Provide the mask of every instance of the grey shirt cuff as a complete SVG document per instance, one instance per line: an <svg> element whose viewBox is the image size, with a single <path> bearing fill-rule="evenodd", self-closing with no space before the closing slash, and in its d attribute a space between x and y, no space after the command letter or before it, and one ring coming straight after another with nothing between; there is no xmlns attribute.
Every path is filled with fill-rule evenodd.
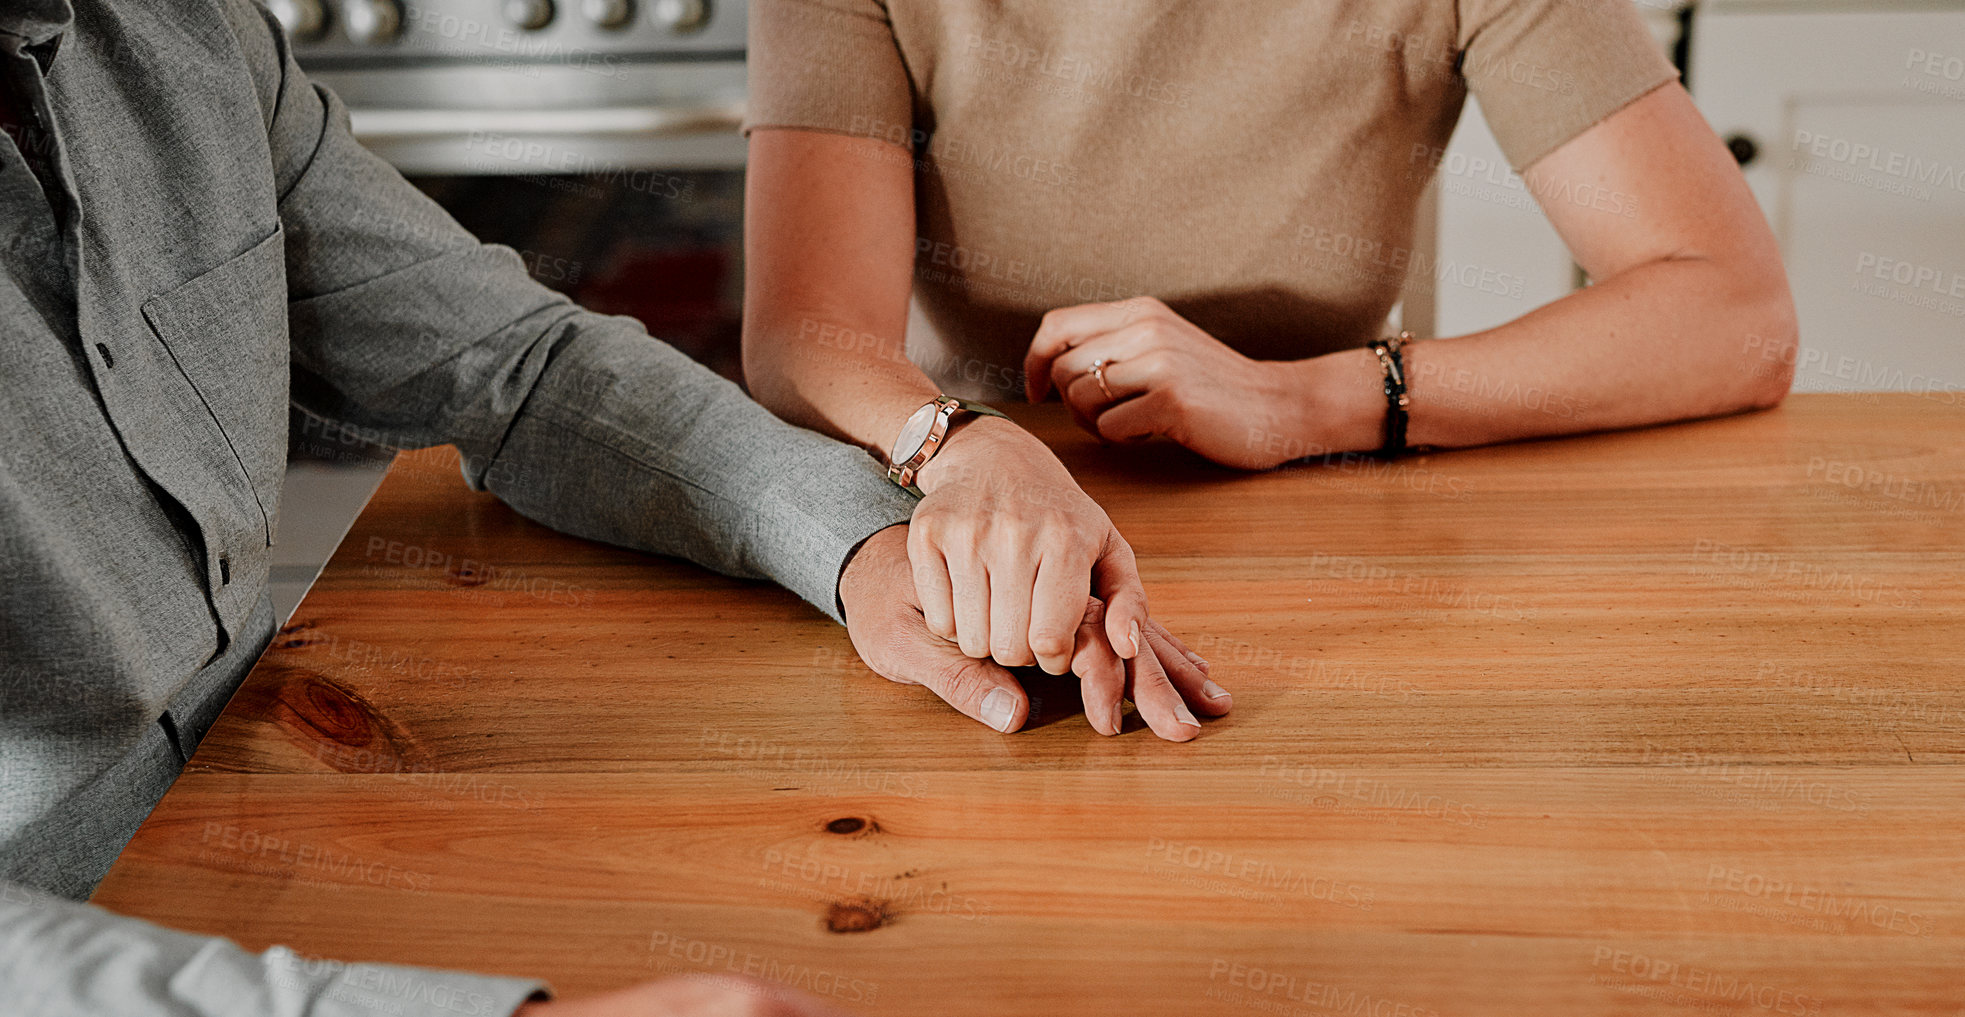
<svg viewBox="0 0 1965 1017"><path fill-rule="evenodd" d="M466 479L493 492L519 512L567 533L691 560L728 575L773 580L837 620L843 620L837 589L844 565L868 536L909 519L917 500L886 480L883 469L863 450L785 423L748 398L735 385L620 320L579 314L556 326L573 334L562 336L501 445L489 459L466 454Z"/></svg>

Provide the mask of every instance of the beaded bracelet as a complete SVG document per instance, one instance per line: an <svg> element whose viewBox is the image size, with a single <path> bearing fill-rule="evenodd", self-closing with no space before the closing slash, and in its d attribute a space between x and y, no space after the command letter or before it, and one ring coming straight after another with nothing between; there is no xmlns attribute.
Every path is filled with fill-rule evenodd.
<svg viewBox="0 0 1965 1017"><path fill-rule="evenodd" d="M1402 352L1403 348L1415 340L1409 331L1403 331L1397 336L1373 341L1370 346L1379 360L1384 377L1383 390L1387 400L1387 411L1384 443L1378 454L1384 458L1395 458L1407 452L1406 438L1410 401L1407 389L1406 374Z"/></svg>

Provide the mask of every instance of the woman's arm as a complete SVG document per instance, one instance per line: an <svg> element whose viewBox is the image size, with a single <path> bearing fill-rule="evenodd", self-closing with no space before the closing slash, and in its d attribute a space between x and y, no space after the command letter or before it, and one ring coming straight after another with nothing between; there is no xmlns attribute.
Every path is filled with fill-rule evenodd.
<svg viewBox="0 0 1965 1017"><path fill-rule="evenodd" d="M1625 217L1574 201L1545 201L1543 208L1593 285L1494 330L1410 349L1408 365L1415 387L1410 442L1421 445L1464 446L1538 436L1639 426L1775 406L1788 393L1797 327L1794 305L1775 239L1733 159L1679 85L1661 87L1529 166L1524 179L1533 194L1556 194L1585 184L1635 202L1636 215ZM1522 396L1531 386L1550 394L1554 402ZM1368 445L1378 439L1376 422L1358 437Z"/></svg>
<svg viewBox="0 0 1965 1017"><path fill-rule="evenodd" d="M1774 406L1788 390L1798 326L1776 241L1733 160L1678 84L1660 87L1534 163L1524 175L1531 194L1572 194L1581 185L1620 195L1637 210L1627 217L1571 200L1545 201L1545 211L1594 285L1493 330L1406 348L1411 405L1409 444L1451 447L1646 425ZM1034 378L1050 378L1107 438L1189 434L1186 444L1229 464L1259 469L1307 454L1378 449L1386 406L1375 356L1363 348L1296 362L1249 362L1162 308L1116 313L1108 304L1054 311L1036 337L1028 366ZM1105 373L1118 402L1108 401L1079 374L1101 354L1119 361ZM1199 391L1190 379L1247 378L1254 387L1240 393ZM1153 404L1130 407L1125 394L1162 394ZM1133 376L1123 361L1156 354Z"/></svg>
<svg viewBox="0 0 1965 1017"><path fill-rule="evenodd" d="M742 353L745 376L754 397L787 421L857 444L883 457L909 414L938 394L938 387L905 357L904 335L911 284L915 222L912 161L908 151L885 141L801 130L759 129L751 135L746 186L746 283Z"/></svg>
<svg viewBox="0 0 1965 1017"><path fill-rule="evenodd" d="M938 394L938 387L905 357L904 336L914 254L913 162L907 149L882 141L807 130L763 128L752 131L747 177L744 367L754 397L784 418L885 455L909 415ZM1203 665L1177 653L1156 662L1156 642L1132 552L1105 515L1040 441L1004 419L972 416L951 431L944 448L917 476L925 496L906 532L920 612L930 631L958 643L965 655L1010 666L1037 664L1054 675L1071 669L1089 594L1108 605L1101 624L1112 649L1130 661L1132 697L1146 722L1162 737L1184 741L1200 732L1189 706L1209 714L1226 713L1232 701L1206 678ZM1118 734L1118 708L1128 685L1101 668L1081 675L1088 718L1103 734ZM1025 711L1020 699L998 727L1013 730Z"/></svg>

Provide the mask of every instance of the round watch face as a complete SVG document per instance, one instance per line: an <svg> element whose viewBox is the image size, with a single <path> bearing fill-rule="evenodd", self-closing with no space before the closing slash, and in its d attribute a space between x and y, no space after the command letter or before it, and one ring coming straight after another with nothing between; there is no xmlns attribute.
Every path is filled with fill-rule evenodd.
<svg viewBox="0 0 1965 1017"><path fill-rule="evenodd" d="M890 453L890 463L897 465L906 463L920 451L928 435L938 411L937 405L930 403L916 410L905 423Z"/></svg>

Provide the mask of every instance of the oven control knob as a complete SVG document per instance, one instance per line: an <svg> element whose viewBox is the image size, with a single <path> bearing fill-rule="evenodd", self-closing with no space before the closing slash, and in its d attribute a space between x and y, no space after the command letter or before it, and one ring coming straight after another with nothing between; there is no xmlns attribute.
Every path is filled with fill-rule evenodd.
<svg viewBox="0 0 1965 1017"><path fill-rule="evenodd" d="M282 26L289 38L297 42L308 42L317 41L325 35L327 24L327 11L322 0L270 0L269 9Z"/></svg>
<svg viewBox="0 0 1965 1017"><path fill-rule="evenodd" d="M672 33L681 34L700 30L707 24L710 15L709 0L653 0L651 15L655 22Z"/></svg>
<svg viewBox="0 0 1965 1017"><path fill-rule="evenodd" d="M632 21L634 13L632 0L583 0L583 13L588 20L600 28L612 30L623 28Z"/></svg>
<svg viewBox="0 0 1965 1017"><path fill-rule="evenodd" d="M515 27L525 30L537 30L546 27L553 19L556 12L553 0L504 0L503 13L506 20Z"/></svg>
<svg viewBox="0 0 1965 1017"><path fill-rule="evenodd" d="M396 39L402 29L402 10L397 0L347 0L342 11L342 22L347 35L356 42L372 44L384 44Z"/></svg>

